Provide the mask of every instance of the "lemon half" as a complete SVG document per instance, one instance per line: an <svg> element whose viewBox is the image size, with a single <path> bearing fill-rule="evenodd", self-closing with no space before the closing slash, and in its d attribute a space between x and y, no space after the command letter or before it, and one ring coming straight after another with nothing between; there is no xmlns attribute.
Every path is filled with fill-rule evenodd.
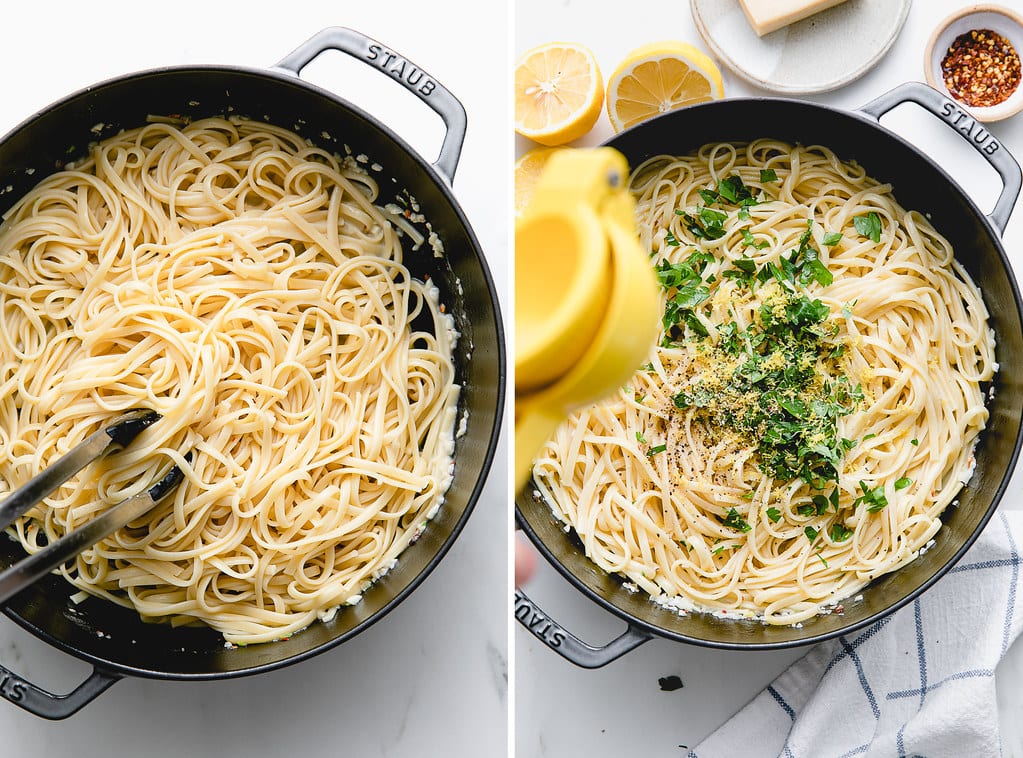
<svg viewBox="0 0 1023 758"><path fill-rule="evenodd" d="M553 147L537 147L522 155L516 162L514 172L514 199L515 217L520 216L533 194L533 190L541 175L551 155L563 148Z"/></svg>
<svg viewBox="0 0 1023 758"><path fill-rule="evenodd" d="M604 97L603 80L595 57L587 47L574 43L547 43L531 49L521 56L515 67L515 131L523 136L544 145L561 145L581 137L591 129L599 116Z"/></svg>
<svg viewBox="0 0 1023 758"><path fill-rule="evenodd" d="M608 115L615 133L660 114L685 106L722 98L724 94L721 72L711 58L690 44L679 41L663 41L645 45L630 52L616 68L608 81L606 102Z"/></svg>

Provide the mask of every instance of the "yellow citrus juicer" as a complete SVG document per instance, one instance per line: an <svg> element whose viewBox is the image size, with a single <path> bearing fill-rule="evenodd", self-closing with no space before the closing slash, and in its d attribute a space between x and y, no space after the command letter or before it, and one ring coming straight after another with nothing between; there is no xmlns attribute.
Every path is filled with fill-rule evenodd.
<svg viewBox="0 0 1023 758"><path fill-rule="evenodd" d="M649 255L641 248L635 226L635 205L625 186L629 164L617 150L605 148L561 149L550 157L515 228L515 471L517 492L526 484L535 454L571 411L605 397L626 384L650 354L657 338L660 309L658 287Z"/></svg>

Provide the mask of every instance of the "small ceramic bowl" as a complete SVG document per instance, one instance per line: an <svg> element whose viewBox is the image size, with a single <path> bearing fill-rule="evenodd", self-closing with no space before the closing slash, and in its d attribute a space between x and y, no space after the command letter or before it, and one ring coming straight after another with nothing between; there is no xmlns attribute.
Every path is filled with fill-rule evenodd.
<svg viewBox="0 0 1023 758"><path fill-rule="evenodd" d="M924 58L924 72L928 84L954 100L979 121L990 122L997 121L1013 115L1023 109L1023 81L1006 100L991 106L969 106L951 94L945 84L942 72L942 62L951 45L958 36L973 30L991 30L1008 40L1023 60L1023 16L1011 9L991 4L977 4L960 9L942 21L933 32L926 46Z"/></svg>

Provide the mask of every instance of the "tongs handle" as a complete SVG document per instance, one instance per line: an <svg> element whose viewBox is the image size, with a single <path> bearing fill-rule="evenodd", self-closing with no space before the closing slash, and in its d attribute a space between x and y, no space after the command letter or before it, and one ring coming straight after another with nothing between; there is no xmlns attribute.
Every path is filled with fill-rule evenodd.
<svg viewBox="0 0 1023 758"><path fill-rule="evenodd" d="M81 443L8 496L0 505L0 530L4 529L91 462L103 455L115 446L125 447L142 431L161 417L153 410L134 410L124 414L113 423L89 436Z"/></svg>
<svg viewBox="0 0 1023 758"><path fill-rule="evenodd" d="M149 511L180 482L184 475L176 464L159 482L149 489L126 499L103 514L32 555L0 573L0 606L13 596L77 554ZM186 461L192 456L188 453Z"/></svg>

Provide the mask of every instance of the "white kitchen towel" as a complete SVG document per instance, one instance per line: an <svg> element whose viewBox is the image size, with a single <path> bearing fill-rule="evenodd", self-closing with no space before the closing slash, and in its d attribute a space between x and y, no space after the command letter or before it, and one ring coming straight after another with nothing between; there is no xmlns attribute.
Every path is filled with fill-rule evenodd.
<svg viewBox="0 0 1023 758"><path fill-rule="evenodd" d="M994 674L996 665L1022 629L1023 603L1017 603L1023 533L1023 511L998 511L966 555L943 578L911 604L860 631L815 646L741 710L688 754L692 758L769 757L802 758L839 758L852 757L995 758L1001 754Z"/></svg>

